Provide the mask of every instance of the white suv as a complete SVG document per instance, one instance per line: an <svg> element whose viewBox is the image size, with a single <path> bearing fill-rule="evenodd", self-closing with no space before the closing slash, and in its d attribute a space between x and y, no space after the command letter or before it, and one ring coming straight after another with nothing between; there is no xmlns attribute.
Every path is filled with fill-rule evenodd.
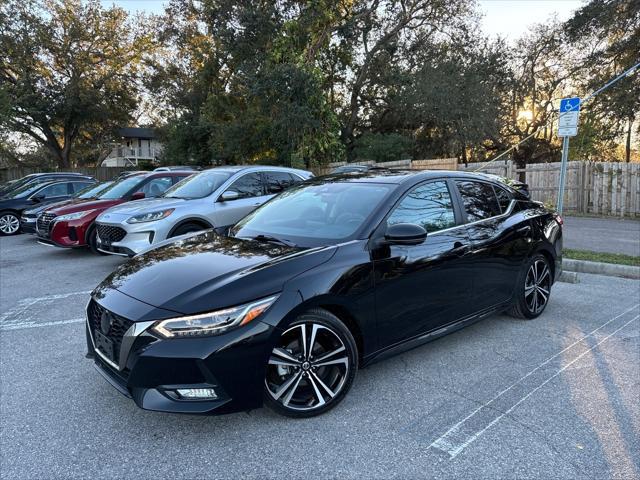
<svg viewBox="0 0 640 480"><path fill-rule="evenodd" d="M167 190L162 197L125 203L109 209L97 217L97 247L101 252L119 255L132 256L166 239L192 232L214 228L219 231L225 230L278 193L313 176L311 172L291 168L260 166L229 166L209 169L188 177Z"/></svg>

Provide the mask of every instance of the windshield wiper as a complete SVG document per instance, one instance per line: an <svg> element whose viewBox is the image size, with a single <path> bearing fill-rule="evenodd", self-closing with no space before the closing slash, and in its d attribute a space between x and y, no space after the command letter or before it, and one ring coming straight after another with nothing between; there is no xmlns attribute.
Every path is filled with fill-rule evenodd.
<svg viewBox="0 0 640 480"><path fill-rule="evenodd" d="M263 242L269 242L278 243L287 246L292 247L296 247L297 245L289 240L277 238L269 235L260 234L252 237L244 237L253 240Z"/></svg>

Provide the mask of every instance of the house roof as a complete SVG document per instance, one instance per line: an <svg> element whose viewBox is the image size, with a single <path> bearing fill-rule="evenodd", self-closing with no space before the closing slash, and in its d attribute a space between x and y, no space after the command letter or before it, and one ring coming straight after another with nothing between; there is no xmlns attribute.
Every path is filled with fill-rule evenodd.
<svg viewBox="0 0 640 480"><path fill-rule="evenodd" d="M154 128L146 128L128 127L126 128L122 128L118 130L119 135L125 138L150 138L148 139L156 138L156 134Z"/></svg>

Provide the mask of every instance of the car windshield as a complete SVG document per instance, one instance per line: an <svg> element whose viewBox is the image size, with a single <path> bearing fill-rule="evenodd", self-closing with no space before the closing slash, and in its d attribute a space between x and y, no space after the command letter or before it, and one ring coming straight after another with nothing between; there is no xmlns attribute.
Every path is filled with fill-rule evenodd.
<svg viewBox="0 0 640 480"><path fill-rule="evenodd" d="M114 183L97 196L100 199L120 199L132 189L139 184L144 180L145 176L136 176L132 177L125 178Z"/></svg>
<svg viewBox="0 0 640 480"><path fill-rule="evenodd" d="M243 238L251 238L262 235L292 242L300 246L311 247L335 243L346 240L357 232L390 191L392 186L383 184L346 182L303 185L287 190L259 208L239 222L231 231L232 235Z"/></svg>
<svg viewBox="0 0 640 480"><path fill-rule="evenodd" d="M104 182L99 184L92 184L77 192L74 196L76 198L87 199L94 198L98 198L99 194L104 191L111 185L114 183L112 182Z"/></svg>
<svg viewBox="0 0 640 480"><path fill-rule="evenodd" d="M190 199L203 198L209 195L219 188L232 174L232 172L221 170L209 170L186 178L167 190L163 196L170 198L179 198Z"/></svg>

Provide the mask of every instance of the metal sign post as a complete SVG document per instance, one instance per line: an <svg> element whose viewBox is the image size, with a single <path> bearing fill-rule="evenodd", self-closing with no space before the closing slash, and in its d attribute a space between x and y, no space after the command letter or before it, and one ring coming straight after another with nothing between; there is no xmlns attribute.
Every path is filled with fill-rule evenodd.
<svg viewBox="0 0 640 480"><path fill-rule="evenodd" d="M569 137L577 135L577 129L580 106L581 101L579 97L561 99L560 107L560 113L558 125L558 136L563 138L563 144L561 166L559 186L557 201L557 212L562 215L568 158L569 146Z"/></svg>

